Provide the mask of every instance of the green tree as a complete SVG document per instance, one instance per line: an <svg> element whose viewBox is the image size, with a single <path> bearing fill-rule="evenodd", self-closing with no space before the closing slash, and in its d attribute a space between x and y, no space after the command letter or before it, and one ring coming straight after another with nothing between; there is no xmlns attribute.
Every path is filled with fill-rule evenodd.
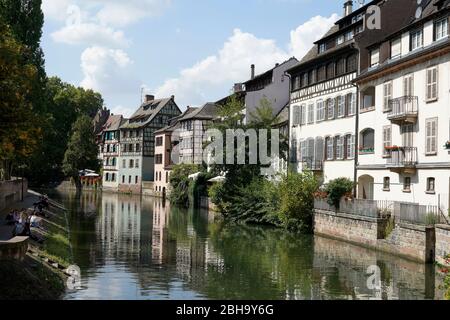
<svg viewBox="0 0 450 320"><path fill-rule="evenodd" d="M0 159L2 164L1 169L1 179L9 179L13 168L13 164L21 158L30 156L35 149L41 133L37 123L36 124L32 103L26 98L31 89L36 76L36 68L27 62L26 57L29 51L14 38L9 27L0 19L0 111Z"/></svg>
<svg viewBox="0 0 450 320"><path fill-rule="evenodd" d="M81 115L76 121L73 126L71 135L64 158L63 165L63 171L65 175L72 178L76 185L79 191L81 188L81 182L79 178L79 171L85 169L98 170L100 166L97 153L98 151L93 130L91 118L85 115Z"/></svg>
<svg viewBox="0 0 450 320"><path fill-rule="evenodd" d="M350 197L354 187L354 182L347 178L343 177L344 178L339 178L332 180L326 185L324 190L327 194L327 202L331 205L338 209L339 209L341 198L347 195Z"/></svg>
<svg viewBox="0 0 450 320"><path fill-rule="evenodd" d="M189 197L191 188L190 187L191 181L188 177L193 174L200 172L200 166L192 164L180 164L174 166L170 176L170 184L171 190L169 199L171 203L182 206L189 207Z"/></svg>

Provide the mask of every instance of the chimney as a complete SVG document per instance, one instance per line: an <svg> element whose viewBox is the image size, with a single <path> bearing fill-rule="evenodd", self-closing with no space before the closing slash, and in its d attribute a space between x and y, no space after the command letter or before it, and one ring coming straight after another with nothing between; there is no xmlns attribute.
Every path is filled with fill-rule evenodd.
<svg viewBox="0 0 450 320"><path fill-rule="evenodd" d="M174 100L175 100L175 95L171 95L171 99Z"/></svg>
<svg viewBox="0 0 450 320"><path fill-rule="evenodd" d="M350 15L353 11L353 1L351 0L344 2L344 17Z"/></svg>
<svg viewBox="0 0 450 320"><path fill-rule="evenodd" d="M145 102L150 102L155 100L155 96L154 95L150 95L149 94L145 95Z"/></svg>
<svg viewBox="0 0 450 320"><path fill-rule="evenodd" d="M251 66L251 79L252 81L255 77L255 66L253 63Z"/></svg>

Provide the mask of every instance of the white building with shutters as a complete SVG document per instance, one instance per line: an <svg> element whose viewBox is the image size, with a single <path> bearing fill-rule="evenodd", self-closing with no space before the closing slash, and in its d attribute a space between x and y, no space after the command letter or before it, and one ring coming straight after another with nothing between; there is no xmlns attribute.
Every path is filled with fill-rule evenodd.
<svg viewBox="0 0 450 320"><path fill-rule="evenodd" d="M299 171L310 170L320 177L324 183L336 178L345 177L353 180L355 167L354 163L355 149L355 129L357 88L351 83L357 77L358 61L358 53L355 47L354 36L363 31L363 10L351 11L351 1L346 3L345 17L341 19L322 37L299 63L288 71L291 76L292 85L291 94L290 123L290 160Z"/></svg>
<svg viewBox="0 0 450 320"><path fill-rule="evenodd" d="M449 208L450 178L450 59L449 20L450 1L423 1L424 5L408 20L408 24L376 43L372 43L361 51L361 55L366 54L367 65L362 67L362 71L356 80L361 92L361 103L359 113L359 150L357 171L358 181L358 197L363 198L381 200L392 200L419 203L423 205L439 205L444 212Z"/></svg>

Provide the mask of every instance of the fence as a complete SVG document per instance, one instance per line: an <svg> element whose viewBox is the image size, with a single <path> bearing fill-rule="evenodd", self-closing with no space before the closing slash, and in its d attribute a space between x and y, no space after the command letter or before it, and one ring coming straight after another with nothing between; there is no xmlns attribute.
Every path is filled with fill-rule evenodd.
<svg viewBox="0 0 450 320"><path fill-rule="evenodd" d="M395 210L395 216L398 222L415 224L422 225L433 225L442 223L446 225L447 221L443 214L438 206L423 205L411 203L397 203Z"/></svg>
<svg viewBox="0 0 450 320"><path fill-rule="evenodd" d="M336 208L328 203L326 199L318 198L317 197L314 201L314 208L318 210L331 211L335 212L336 210Z"/></svg>

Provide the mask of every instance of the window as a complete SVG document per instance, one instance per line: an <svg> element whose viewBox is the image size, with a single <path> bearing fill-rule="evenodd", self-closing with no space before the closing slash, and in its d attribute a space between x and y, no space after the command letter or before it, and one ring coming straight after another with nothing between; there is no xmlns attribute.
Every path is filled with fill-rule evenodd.
<svg viewBox="0 0 450 320"><path fill-rule="evenodd" d="M300 89L300 83L301 81L300 76L295 76L293 80L293 90L297 90Z"/></svg>
<svg viewBox="0 0 450 320"><path fill-rule="evenodd" d="M132 160L129 160L129 168L134 168L134 160L130 159Z"/></svg>
<svg viewBox="0 0 450 320"><path fill-rule="evenodd" d="M156 146L162 146L163 144L163 137L157 137L156 140Z"/></svg>
<svg viewBox="0 0 450 320"><path fill-rule="evenodd" d="M116 181L116 174L114 173L113 172L111 181L114 182Z"/></svg>
<svg viewBox="0 0 450 320"><path fill-rule="evenodd" d="M157 154L156 156L155 163L160 165L161 164L163 163L163 158L162 154Z"/></svg>
<svg viewBox="0 0 450 320"><path fill-rule="evenodd" d="M166 176L165 181L167 184L169 181L169 174L170 173L166 172Z"/></svg>
<svg viewBox="0 0 450 320"><path fill-rule="evenodd" d="M391 41L391 59L399 58L401 55L401 38L394 39L396 40Z"/></svg>
<svg viewBox="0 0 450 320"><path fill-rule="evenodd" d="M340 59L337 64L337 75L341 75L345 74L346 70L346 60L344 59Z"/></svg>
<svg viewBox="0 0 450 320"><path fill-rule="evenodd" d="M124 185L125 181L125 176L123 174L122 178L122 182Z"/></svg>
<svg viewBox="0 0 450 320"><path fill-rule="evenodd" d="M375 89L374 87L370 87L366 89L365 89L362 94L363 96L363 102L360 107L363 110L367 110L374 109L375 107Z"/></svg>
<svg viewBox="0 0 450 320"><path fill-rule="evenodd" d="M426 100L429 101L433 101L438 99L438 67L436 66L426 70Z"/></svg>
<svg viewBox="0 0 450 320"><path fill-rule="evenodd" d="M383 156L388 157L386 156L390 156L390 151L389 153L388 147L391 147L392 145L392 127L390 126L386 126L384 127L383 128Z"/></svg>
<svg viewBox="0 0 450 320"><path fill-rule="evenodd" d="M370 66L373 67L377 66L379 63L379 57L380 51L378 47L377 49L375 49L371 50L370 57Z"/></svg>
<svg viewBox="0 0 450 320"><path fill-rule="evenodd" d="M415 96L414 95L414 75L412 74L408 74L410 75L406 75L403 80L403 86L404 96L409 97Z"/></svg>
<svg viewBox="0 0 450 320"><path fill-rule="evenodd" d="M308 74L309 80L309 85L311 85L315 83L316 81L316 70L313 70L309 71L309 76Z"/></svg>
<svg viewBox="0 0 450 320"><path fill-rule="evenodd" d="M357 71L357 56L355 53L347 58L347 72L353 72Z"/></svg>
<svg viewBox="0 0 450 320"><path fill-rule="evenodd" d="M334 141L332 137L327 137L326 140L326 160L333 160L334 158Z"/></svg>
<svg viewBox="0 0 450 320"><path fill-rule="evenodd" d="M319 46L319 53L322 53L326 51L326 45L325 43L321 43Z"/></svg>
<svg viewBox="0 0 450 320"><path fill-rule="evenodd" d="M390 191L390 177L384 177L383 182L383 191Z"/></svg>
<svg viewBox="0 0 450 320"><path fill-rule="evenodd" d="M390 105L390 101L392 98L393 85L392 81L390 81L383 84L383 93L384 97L383 104L383 111L389 111L391 110Z"/></svg>
<svg viewBox="0 0 450 320"><path fill-rule="evenodd" d="M339 45L343 43L344 41L344 35L341 35L337 37L336 41L336 45Z"/></svg>
<svg viewBox="0 0 450 320"><path fill-rule="evenodd" d="M139 168L139 159L136 159L135 162L135 168Z"/></svg>
<svg viewBox="0 0 450 320"><path fill-rule="evenodd" d="M402 139L402 146L405 147L414 147L414 133L415 129L414 128L414 124L408 124L400 126L400 130Z"/></svg>
<svg viewBox="0 0 450 320"><path fill-rule="evenodd" d="M132 182L132 176L130 175L128 180L128 184L131 184Z"/></svg>
<svg viewBox="0 0 450 320"><path fill-rule="evenodd" d="M305 87L309 85L308 74L309 73L304 73L302 76L302 84L301 82L302 87Z"/></svg>
<svg viewBox="0 0 450 320"><path fill-rule="evenodd" d="M353 30L349 31L345 34L345 40L348 41L352 40L354 36L354 34Z"/></svg>
<svg viewBox="0 0 450 320"><path fill-rule="evenodd" d="M138 184L139 178L138 176L135 176L135 184Z"/></svg>
<svg viewBox="0 0 450 320"><path fill-rule="evenodd" d="M318 73L318 77L317 75L318 81L322 81L326 80L326 66L321 66L320 68L319 66Z"/></svg>
<svg viewBox="0 0 450 320"><path fill-rule="evenodd" d="M339 96L337 97L338 111L338 117L340 118L345 117L345 97L343 96Z"/></svg>
<svg viewBox="0 0 450 320"><path fill-rule="evenodd" d="M373 153L374 151L374 140L375 132L374 130L369 128L361 132L361 144L360 151L363 153Z"/></svg>
<svg viewBox="0 0 450 320"><path fill-rule="evenodd" d="M306 105L302 105L301 107L300 105L300 112L301 110L300 119L301 123L299 124L304 125L306 124L306 114L307 112Z"/></svg>
<svg viewBox="0 0 450 320"><path fill-rule="evenodd" d="M333 99L328 99L327 102L327 118L328 120L336 118L335 117L335 100Z"/></svg>
<svg viewBox="0 0 450 320"><path fill-rule="evenodd" d="M442 39L448 37L448 17L445 18L437 21L436 21L434 25L434 40L437 41Z"/></svg>
<svg viewBox="0 0 450 320"><path fill-rule="evenodd" d="M427 179L427 193L435 193L435 178L434 178L431 177Z"/></svg>
<svg viewBox="0 0 450 320"><path fill-rule="evenodd" d="M308 124L313 124L314 122L314 104L312 103L310 103L308 107Z"/></svg>
<svg viewBox="0 0 450 320"><path fill-rule="evenodd" d="M126 168L126 160L124 159L122 164L122 168Z"/></svg>
<svg viewBox="0 0 450 320"><path fill-rule="evenodd" d="M419 30L412 31L410 34L410 51L413 51L422 47L423 45L423 30L421 29L417 29Z"/></svg>
<svg viewBox="0 0 450 320"><path fill-rule="evenodd" d="M296 126L300 124L300 106L294 106L293 117L293 125Z"/></svg>
<svg viewBox="0 0 450 320"><path fill-rule="evenodd" d="M347 95L347 115L350 116L355 115L356 111L356 95L355 93L351 93Z"/></svg>
<svg viewBox="0 0 450 320"><path fill-rule="evenodd" d="M353 159L355 155L355 136L353 135L347 135L346 138L346 158L349 159Z"/></svg>
<svg viewBox="0 0 450 320"><path fill-rule="evenodd" d="M337 136L336 139L336 159L340 160L344 159L344 137L340 136Z"/></svg>
<svg viewBox="0 0 450 320"><path fill-rule="evenodd" d="M315 155L314 153L315 160L319 161L323 161L324 159L324 139L321 137L317 137L315 141Z"/></svg>
<svg viewBox="0 0 450 320"><path fill-rule="evenodd" d="M325 119L325 105L323 101L324 100L318 100L317 103L317 121L324 121Z"/></svg>
<svg viewBox="0 0 450 320"><path fill-rule="evenodd" d="M110 181L109 177L109 173L106 173L105 177L105 181Z"/></svg>
<svg viewBox="0 0 450 320"><path fill-rule="evenodd" d="M427 119L426 122L426 155L436 155L437 153L437 140L438 122L438 118L434 118L432 119Z"/></svg>
<svg viewBox="0 0 450 320"><path fill-rule="evenodd" d="M410 192L411 190L411 178L409 177L405 177L404 180L403 191L406 192Z"/></svg>
<svg viewBox="0 0 450 320"><path fill-rule="evenodd" d="M307 141L304 140L300 142L300 160L302 161L306 161L308 157L308 145Z"/></svg>
<svg viewBox="0 0 450 320"><path fill-rule="evenodd" d="M328 63L327 70L327 79L330 79L335 77L335 63L330 63L329 65Z"/></svg>

